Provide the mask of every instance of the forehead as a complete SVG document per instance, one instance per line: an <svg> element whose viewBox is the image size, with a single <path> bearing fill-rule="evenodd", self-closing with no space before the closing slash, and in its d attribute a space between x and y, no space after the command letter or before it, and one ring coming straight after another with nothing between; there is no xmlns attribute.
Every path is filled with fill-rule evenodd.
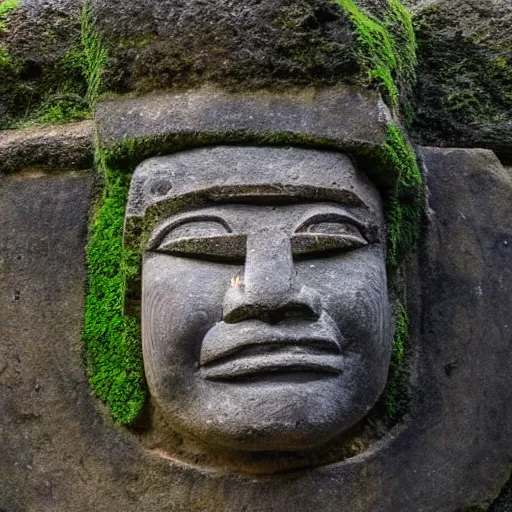
<svg viewBox="0 0 512 512"><path fill-rule="evenodd" d="M167 156L151 158L138 166L133 175L130 199L137 195L139 207L148 206L152 203L198 191L216 187L257 187L263 185L281 185L300 188L306 186L343 191L353 191L367 206L378 208L379 202L376 198L378 193L365 174L358 170L348 155L339 152L297 148L243 147L220 146L186 151ZM262 195L270 193L262 190Z"/></svg>
<svg viewBox="0 0 512 512"><path fill-rule="evenodd" d="M366 175L358 169L349 156L340 152L290 147L262 147L216 146L177 153L172 155L152 158L140 164L133 174L129 195L126 214L125 236L130 243L131 233L148 233L168 217L196 208L236 202L273 204L279 202L326 202L364 209L380 218L382 214L382 205L379 192Z"/></svg>

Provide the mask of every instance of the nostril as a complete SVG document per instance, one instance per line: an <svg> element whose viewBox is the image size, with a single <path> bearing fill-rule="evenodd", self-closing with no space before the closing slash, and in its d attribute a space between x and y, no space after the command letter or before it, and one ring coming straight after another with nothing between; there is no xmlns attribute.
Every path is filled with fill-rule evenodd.
<svg viewBox="0 0 512 512"><path fill-rule="evenodd" d="M225 323L236 323L252 319L264 319L267 313L267 309L261 306L253 304L241 304L238 306L233 308L227 309L225 308L223 319Z"/></svg>
<svg viewBox="0 0 512 512"><path fill-rule="evenodd" d="M323 310L321 297L318 292L306 286L302 286L300 290L291 290L289 294L279 298L275 297L250 296L242 287L230 287L225 296L223 306L223 321L227 323L235 323L251 319L258 319L270 324L276 324L282 321L294 318L311 321L318 320Z"/></svg>
<svg viewBox="0 0 512 512"><path fill-rule="evenodd" d="M223 320L227 323L235 323L247 320L260 320L269 324L276 324L291 319L298 319L312 321L318 320L319 316L318 312L308 305L294 302L290 302L277 307L268 307L270 305L250 303L245 302L225 312Z"/></svg>
<svg viewBox="0 0 512 512"><path fill-rule="evenodd" d="M297 319L313 321L317 321L320 316L307 305L299 304L295 304L291 303L272 311L267 312L266 317L266 323L276 324L283 321L291 319Z"/></svg>

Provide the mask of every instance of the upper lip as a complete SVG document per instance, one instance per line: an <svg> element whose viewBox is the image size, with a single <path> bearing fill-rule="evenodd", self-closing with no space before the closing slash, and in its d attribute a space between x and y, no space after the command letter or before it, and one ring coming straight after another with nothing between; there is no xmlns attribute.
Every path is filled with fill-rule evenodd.
<svg viewBox="0 0 512 512"><path fill-rule="evenodd" d="M342 336L336 324L328 314L323 312L319 319L315 321L297 318L290 318L276 324L269 324L260 320L252 319L237 323L220 322L210 329L203 340L200 356L200 363L206 378L230 378L268 371L307 369L332 373L338 373L340 369L341 342Z"/></svg>

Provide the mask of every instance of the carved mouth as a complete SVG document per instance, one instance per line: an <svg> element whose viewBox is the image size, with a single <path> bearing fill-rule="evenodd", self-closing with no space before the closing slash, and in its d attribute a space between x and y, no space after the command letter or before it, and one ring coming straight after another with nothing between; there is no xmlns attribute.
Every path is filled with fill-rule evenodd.
<svg viewBox="0 0 512 512"><path fill-rule="evenodd" d="M341 335L335 323L328 314L324 313L317 322L297 319L290 319L273 325L257 320L250 320L234 324L220 323L210 330L203 341L200 358L201 370L204 378L210 380L225 380L249 377L260 374L272 374L296 372L308 372L332 374L340 374L344 360L341 356Z"/></svg>
<svg viewBox="0 0 512 512"><path fill-rule="evenodd" d="M340 355L325 355L302 353L293 353L293 349L298 350L300 347L292 347L290 351L283 351L280 353L274 353L239 357L202 368L203 377L209 380L224 380L248 377L260 374L274 373L307 372L334 374L340 374L342 365L342 359Z"/></svg>

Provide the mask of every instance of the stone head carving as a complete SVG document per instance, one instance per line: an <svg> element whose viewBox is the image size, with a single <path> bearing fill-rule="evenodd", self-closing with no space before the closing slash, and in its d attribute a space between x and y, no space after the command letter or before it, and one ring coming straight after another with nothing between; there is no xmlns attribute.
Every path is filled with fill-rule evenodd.
<svg viewBox="0 0 512 512"><path fill-rule="evenodd" d="M143 251L141 308L144 363L150 394L172 431L205 447L243 452L293 452L321 448L362 419L375 404L386 383L391 350L392 334L386 276L386 251L384 221L379 191L345 154L308 149L255 147L214 147L189 151L144 161L135 172L130 192L125 235L131 244L140 243Z"/></svg>

